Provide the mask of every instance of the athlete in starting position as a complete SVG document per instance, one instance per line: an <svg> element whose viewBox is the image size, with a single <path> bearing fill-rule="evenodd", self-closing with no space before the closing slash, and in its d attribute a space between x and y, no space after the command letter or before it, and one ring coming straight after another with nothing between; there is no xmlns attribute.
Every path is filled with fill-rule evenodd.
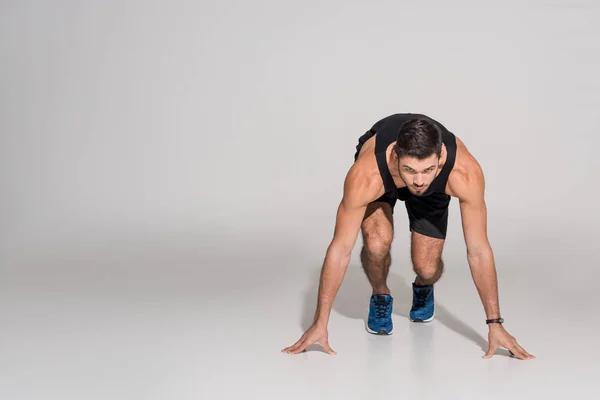
<svg viewBox="0 0 600 400"><path fill-rule="evenodd" d="M328 354L335 354L328 342L328 322L333 302L348 266L359 231L362 230L363 246L360 256L364 270L373 290L370 302L367 330L375 334L391 334L393 329L392 314L393 299L386 282L391 260L390 249L393 237L393 212L397 198L405 203L410 222L411 240L411 258L416 277L413 283L413 301L409 319L414 322L428 322L434 318L434 283L440 279L443 269L442 252L446 236L449 203L452 196L459 199L463 231L471 273L487 317L489 348L483 358L490 358L498 347L506 348L519 359L535 359L504 328L499 309L497 282L493 253L487 237L487 214L484 196L484 177L478 162L469 152L462 141L437 121L422 114L394 114L379 121L359 139L353 163L345 179L343 197L338 208L333 239L328 247L321 272L317 306L313 324L295 344L281 351L291 354L302 352L311 344L320 344Z"/></svg>

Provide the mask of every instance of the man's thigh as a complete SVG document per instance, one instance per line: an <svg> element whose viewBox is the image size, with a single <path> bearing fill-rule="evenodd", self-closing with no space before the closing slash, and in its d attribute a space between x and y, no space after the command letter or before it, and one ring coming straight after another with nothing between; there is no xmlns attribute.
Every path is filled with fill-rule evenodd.
<svg viewBox="0 0 600 400"><path fill-rule="evenodd" d="M364 245L375 244L384 244L389 246L393 238L394 229L393 214L393 203L381 199L368 204L361 226Z"/></svg>
<svg viewBox="0 0 600 400"><path fill-rule="evenodd" d="M411 257L414 263L422 266L437 265L441 258L445 242L445 239L436 238L424 235L415 231L412 231L411 238Z"/></svg>

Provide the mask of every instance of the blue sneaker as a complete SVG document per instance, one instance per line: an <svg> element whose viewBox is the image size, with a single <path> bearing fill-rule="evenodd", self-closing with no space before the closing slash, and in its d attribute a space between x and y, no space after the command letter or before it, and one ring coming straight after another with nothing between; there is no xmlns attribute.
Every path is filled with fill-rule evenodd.
<svg viewBox="0 0 600 400"><path fill-rule="evenodd" d="M434 290L433 285L429 285L420 287L414 285L414 281L412 285L413 289L413 303L410 312L410 320L414 322L428 322L434 319Z"/></svg>
<svg viewBox="0 0 600 400"><path fill-rule="evenodd" d="M374 334L388 335L392 334L393 328L392 318L391 317L393 305L393 299L391 295L387 294L378 294L371 297L367 327L367 331Z"/></svg>

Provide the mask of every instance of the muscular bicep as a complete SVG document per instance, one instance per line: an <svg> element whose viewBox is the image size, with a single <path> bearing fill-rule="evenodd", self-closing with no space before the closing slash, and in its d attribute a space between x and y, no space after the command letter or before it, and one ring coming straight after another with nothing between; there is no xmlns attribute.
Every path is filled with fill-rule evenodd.
<svg viewBox="0 0 600 400"><path fill-rule="evenodd" d="M463 232L468 256L475 256L487 252L490 248L487 233L487 210L485 202L482 198L481 200L472 200L460 201L460 206L462 221Z"/></svg>
<svg viewBox="0 0 600 400"><path fill-rule="evenodd" d="M377 188L373 188L369 180L356 174L351 171L344 182L344 194L337 210L334 234L331 245L345 254L350 254L356 242L366 210L369 199L375 195Z"/></svg>
<svg viewBox="0 0 600 400"><path fill-rule="evenodd" d="M356 242L364 215L366 210L366 206L356 204L344 197L340 203L337 212L334 232L334 236L332 240L331 246L336 248L346 254L350 254Z"/></svg>
<svg viewBox="0 0 600 400"><path fill-rule="evenodd" d="M485 182L483 173L478 163L474 162L469 169L467 174L454 182L453 189L456 193L459 200L462 223L463 233L468 255L473 256L489 251L490 247L487 235L487 208L485 200Z"/></svg>

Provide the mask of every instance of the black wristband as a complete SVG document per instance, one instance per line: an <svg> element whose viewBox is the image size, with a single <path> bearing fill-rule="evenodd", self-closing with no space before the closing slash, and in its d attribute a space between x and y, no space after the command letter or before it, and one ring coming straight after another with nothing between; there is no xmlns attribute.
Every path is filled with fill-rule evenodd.
<svg viewBox="0 0 600 400"><path fill-rule="evenodd" d="M504 320L503 318L498 318L496 319L486 319L486 324L495 323L503 324Z"/></svg>

